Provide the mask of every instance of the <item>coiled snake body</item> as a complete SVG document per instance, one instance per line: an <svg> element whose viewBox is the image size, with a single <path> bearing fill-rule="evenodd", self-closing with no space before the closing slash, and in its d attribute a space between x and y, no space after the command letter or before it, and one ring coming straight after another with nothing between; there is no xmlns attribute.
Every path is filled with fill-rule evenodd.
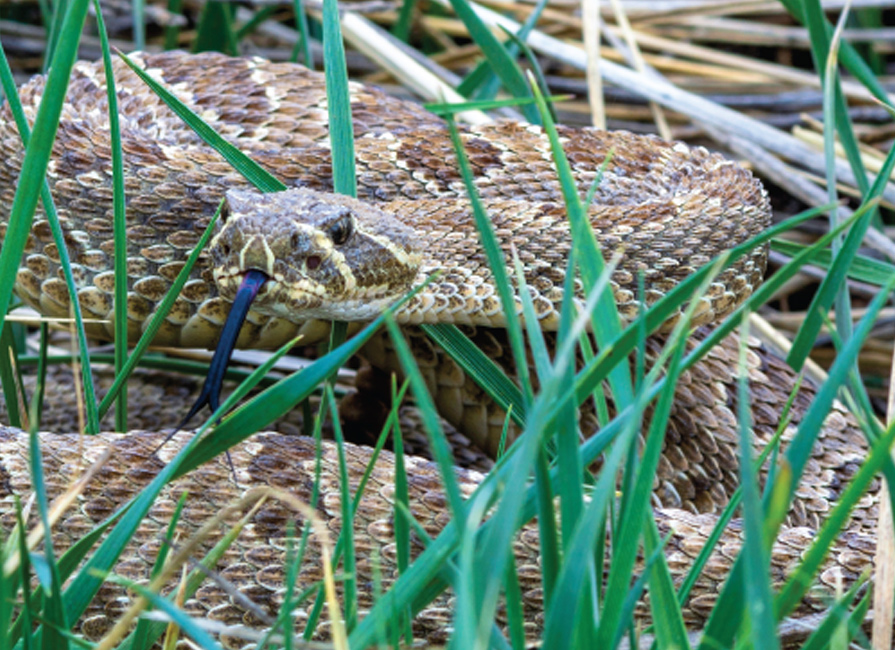
<svg viewBox="0 0 895 650"><path fill-rule="evenodd" d="M240 335L240 346L272 347L289 340L311 318L366 321L437 269L442 275L398 312L444 417L492 452L505 416L481 398L459 369L411 326L447 322L470 326L473 339L500 363L508 356L500 328L505 322L475 230L447 129L441 121L418 107L357 84L351 86L358 166L358 201L329 195L331 172L323 78L298 66L207 55L168 53L133 57L213 126L295 190L262 197L192 133L123 64L116 64L128 201L128 329L136 339L227 191L229 216L163 325L156 342L163 345L214 346L239 277L248 268L259 268L270 277ZM588 214L606 255L624 252L611 281L623 319L636 316L638 272L643 272L648 304L721 252L766 227L770 208L761 186L747 171L715 154L640 135L559 128L579 189L586 192L610 149L614 152ZM695 556L736 484L737 423L734 371L739 341L730 337L681 377L654 492L659 529L673 531L667 556L677 579ZM461 130L477 184L505 252L518 251L543 329L556 330L569 242L568 226L548 141L539 127L502 123ZM96 64L77 64L48 172L79 290L79 301L100 337L111 334L112 288L111 162L102 67ZM156 534L179 491L190 489L187 529L236 499L249 486L272 485L297 492L304 500L313 470L313 446L307 439L264 434L232 449L236 483L227 464L209 463L174 483L144 523L144 546L130 549L117 570L142 579L143 563L159 550ZM42 438L52 491L61 490L71 471L111 442L115 451L59 528L59 548L139 489L183 440L153 456L157 434L82 440L71 435ZM776 579L782 578L864 455L861 436L847 414L833 410L772 558ZM263 606L273 606L281 596L285 508L265 506L228 556L223 573ZM47 221L38 213L15 287L21 299L48 316L68 317L69 303ZM756 449L770 441L795 380L789 368L752 342L749 367ZM361 548L381 547L384 586L394 578L394 548L391 544L391 456L381 456L355 523ZM758 249L720 275L696 308L695 325L707 325L731 312L762 278L765 251ZM869 563L875 505L870 498L855 515L822 580L832 586L838 571L851 579ZM707 614L740 543L737 525L731 525L695 589L686 614L695 625ZM411 510L433 534L443 525L445 510L435 466L413 460ZM29 489L24 436L10 429L0 435L6 504ZM0 133L0 209L9 210L23 153L18 134L5 108ZM190 603L209 617L232 622L245 616L229 595L205 586ZM340 526L335 452L326 442L323 500L319 510L335 531ZM115 620L117 603L112 589L99 597L80 629L95 638ZM437 640L449 615L442 605L429 607L418 620L421 634ZM523 577L523 594L533 629L539 624L540 581ZM389 344L380 337L364 353L377 367L396 366ZM522 569L537 562L536 534L523 531L517 561ZM31 119L44 83L37 77L20 90ZM370 451L348 445L351 475L357 476ZM807 386L794 401L793 420L797 423L813 393ZM460 471L464 489L472 490L481 476ZM301 580L317 579L320 572L307 562ZM371 563L358 566L359 580L371 580ZM3 522L11 524L12 510L4 505ZM4 234L8 213L0 214L0 235Z"/></svg>

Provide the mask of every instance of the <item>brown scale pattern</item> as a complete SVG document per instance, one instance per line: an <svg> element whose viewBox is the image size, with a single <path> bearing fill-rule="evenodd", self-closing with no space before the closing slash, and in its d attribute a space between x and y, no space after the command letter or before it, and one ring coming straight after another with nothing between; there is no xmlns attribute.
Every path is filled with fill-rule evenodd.
<svg viewBox="0 0 895 650"><path fill-rule="evenodd" d="M254 488L264 485L283 489L308 503L314 475L314 442L306 437L266 433L257 435L231 449L235 478L225 458L209 462L169 485L154 504L114 571L131 579L146 582L180 493L191 494L177 528L181 545L188 542L202 524ZM128 435L105 434L95 437L43 434L41 440L50 497L59 496L110 444L115 449L76 502L54 526L54 546L60 553L140 491L189 437L188 433L180 434L157 454L153 454L164 434L135 432ZM289 520L303 521L289 507L274 499L264 504L215 568L221 576L268 615L282 603L285 548L283 535ZM357 568L362 610L372 606L371 594L375 568L368 558L378 554L383 588L387 588L397 576L392 524L394 488L393 457L384 451L366 489L354 523L360 561ZM666 552L671 570L679 583L715 524L715 515L697 514L673 507L659 507L654 510L661 533L673 532ZM15 522L13 497L26 498L31 489L27 460L27 435L4 426L0 430L0 504L0 526L9 531ZM726 530L684 613L689 625L703 624L741 546L743 533L736 519ZM437 468L426 460L408 458L411 511L429 535L437 535L448 520ZM859 517L842 537L821 577L830 594L839 575L852 580L873 558L872 511L865 520ZM530 525L520 532L515 547L529 633L536 635L542 621L537 529ZM233 595L209 579L184 606L194 615L231 625L242 624L263 628L265 624L233 600ZM107 583L75 629L94 641L107 632L130 602L123 589ZM337 454L333 442L323 442L322 498L315 511L335 537L342 526ZM817 528L811 525L785 526L775 544L771 571L778 584L792 569ZM446 640L453 603L448 593L421 611L414 633L434 644ZM371 449L345 444L352 494L370 459ZM299 574L298 590L322 578L319 549L313 542ZM198 545L197 558L209 550L244 512L234 513ZM469 495L483 477L474 471L456 470L462 491ZM824 592L814 591L802 606L802 613L824 606ZM247 647L234 638L223 637L228 647ZM296 611L298 625L307 618L306 610ZM847 432L839 432L847 447L853 444ZM639 605L640 615L648 616L647 601ZM323 624L318 634L325 637L328 627ZM825 503L832 495L827 491L820 497ZM417 541L414 555L422 549Z"/></svg>
<svg viewBox="0 0 895 650"><path fill-rule="evenodd" d="M770 208L760 184L747 171L716 154L630 133L561 128L561 135L581 193L589 188L609 150L616 152L597 191L590 217L606 255L625 250L612 284L624 318L634 316L637 272L644 272L649 303L735 241L747 240L766 226ZM398 315L402 322L454 322L501 327L503 318L487 291L490 274L471 275L482 257L473 242L471 222L448 131L444 122L412 104L354 83L351 88L356 141L359 197L410 223L419 233L447 228L455 237L440 237L424 250L441 254L428 259L420 279L436 268L456 271L455 281L433 286ZM118 60L115 66L121 116L128 209L129 337L135 339L207 223L225 190L247 185L217 154L207 147ZM331 170L323 77L294 65L202 54L166 53L134 57L209 123L290 186L331 191ZM48 175L64 230L83 310L98 320L111 320L111 162L103 75L100 64L79 63L75 68ZM539 128L524 124L504 123L462 128L478 190L501 231L520 233L514 242L530 269L543 328L555 328L560 266L567 246L561 195L548 140ZM156 339L157 344L210 347L216 343L225 310L205 256ZM68 316L68 296L58 270L58 256L44 216L38 213L18 277L17 293L28 303L51 316ZM697 322L708 323L725 314L760 281L766 252L761 248L719 277L697 313ZM6 107L0 121L0 236L5 230L23 152ZM242 332L240 346L276 347L296 334L295 322L255 312ZM44 80L37 76L19 92L29 118L33 118ZM111 323L93 323L90 330L99 337L112 335ZM524 246L529 232L542 235L530 250Z"/></svg>

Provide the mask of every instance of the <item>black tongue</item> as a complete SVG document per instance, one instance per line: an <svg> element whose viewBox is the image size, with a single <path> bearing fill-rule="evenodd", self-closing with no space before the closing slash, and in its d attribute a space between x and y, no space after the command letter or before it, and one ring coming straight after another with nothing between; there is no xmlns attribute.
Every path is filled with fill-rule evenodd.
<svg viewBox="0 0 895 650"><path fill-rule="evenodd" d="M196 414L207 404L212 412L218 409L220 401L220 394L225 373L237 340L238 335L251 305L268 276L261 271L250 270L245 275L236 295L224 326L200 395L186 416L178 426L175 432L183 429Z"/></svg>

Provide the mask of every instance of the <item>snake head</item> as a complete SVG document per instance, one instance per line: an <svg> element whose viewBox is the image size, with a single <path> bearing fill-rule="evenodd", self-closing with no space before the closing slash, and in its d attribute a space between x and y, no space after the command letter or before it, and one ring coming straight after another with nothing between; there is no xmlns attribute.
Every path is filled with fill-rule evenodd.
<svg viewBox="0 0 895 650"><path fill-rule="evenodd" d="M344 320L369 320L409 291L415 281L421 260L420 243L413 230L379 208L345 196L303 189L264 194L257 191L234 189L227 192L222 226L211 245L214 278L222 297L232 301L243 276L252 269L263 272L268 279L251 308L257 312L296 321L318 318Z"/></svg>

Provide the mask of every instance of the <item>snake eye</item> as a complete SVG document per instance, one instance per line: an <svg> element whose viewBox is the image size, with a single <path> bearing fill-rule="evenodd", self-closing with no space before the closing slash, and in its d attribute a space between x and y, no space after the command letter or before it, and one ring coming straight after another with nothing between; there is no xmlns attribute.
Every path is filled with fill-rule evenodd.
<svg viewBox="0 0 895 650"><path fill-rule="evenodd" d="M342 245L348 241L352 235L354 230L353 220L350 213L346 211L340 215L338 219L331 224L328 229L328 234L333 243L338 246Z"/></svg>
<svg viewBox="0 0 895 650"><path fill-rule="evenodd" d="M219 220L221 224L226 223L230 215L230 210L229 203L225 201L220 209L220 213Z"/></svg>

